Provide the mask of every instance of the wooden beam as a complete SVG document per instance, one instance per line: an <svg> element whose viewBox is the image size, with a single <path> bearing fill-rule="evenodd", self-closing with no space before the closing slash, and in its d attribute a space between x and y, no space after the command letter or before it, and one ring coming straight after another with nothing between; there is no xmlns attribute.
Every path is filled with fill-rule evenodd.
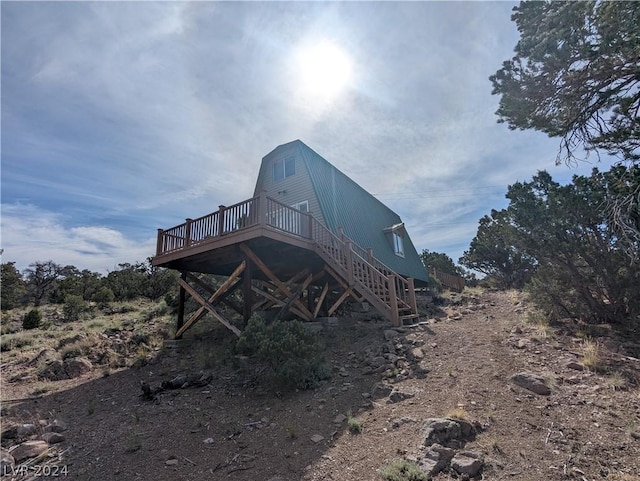
<svg viewBox="0 0 640 481"><path fill-rule="evenodd" d="M187 292L193 297L220 322L224 325L239 337L241 332L220 314L219 314L215 308L184 280L180 279L180 285L184 287ZM180 336L197 320L193 317L176 333L176 338Z"/></svg>
<svg viewBox="0 0 640 481"><path fill-rule="evenodd" d="M313 277L310 273L304 283L300 285L298 289L291 294L285 301L283 305L278 313L275 318L277 320L288 310L290 309L294 301L299 298L300 295L306 288L310 283Z"/></svg>
<svg viewBox="0 0 640 481"><path fill-rule="evenodd" d="M244 270L246 266L246 262L244 260L234 271L231 275L216 291L206 302L186 281L187 280L180 279L180 286L189 292L194 297L193 292L205 302L200 302L201 306L197 311L195 311L188 321L177 330L175 338L180 338L184 332L196 322L205 314L206 310L211 310L205 305L215 303L231 286L231 285L239 276Z"/></svg>
<svg viewBox="0 0 640 481"><path fill-rule="evenodd" d="M252 305L253 301L252 297L252 265L249 259L245 259L246 265L243 277L243 311L242 313L244 322L246 323L253 313Z"/></svg>
<svg viewBox="0 0 640 481"><path fill-rule="evenodd" d="M347 298L352 294L352 288L348 288L339 298L329 310L328 313L330 317L344 301Z"/></svg>
<svg viewBox="0 0 640 481"><path fill-rule="evenodd" d="M179 302L177 323L176 330L179 331L184 324L185 300L186 294L186 290L180 285L179 292ZM181 278L185 280L187 276L187 272L185 271L181 273Z"/></svg>
<svg viewBox="0 0 640 481"><path fill-rule="evenodd" d="M329 289L329 285L327 281L324 286L320 295L317 301L316 306L313 313L313 319L317 318L317 316L324 301Z"/></svg>
<svg viewBox="0 0 640 481"><path fill-rule="evenodd" d="M251 249L245 244L240 244L240 248L249 258L278 288L280 290L288 297L292 294L290 288L284 282L280 281L277 277ZM297 309L304 313L306 318L310 319L312 318L312 314L300 300L296 299L294 302Z"/></svg>

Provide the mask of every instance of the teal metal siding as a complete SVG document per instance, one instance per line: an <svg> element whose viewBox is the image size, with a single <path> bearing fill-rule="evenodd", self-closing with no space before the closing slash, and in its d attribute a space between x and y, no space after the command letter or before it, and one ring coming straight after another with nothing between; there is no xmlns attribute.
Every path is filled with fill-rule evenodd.
<svg viewBox="0 0 640 481"><path fill-rule="evenodd" d="M373 249L374 256L398 273L424 282L428 282L428 274L408 234L404 234L404 257L397 256L394 252L391 238L383 232L385 228L402 222L398 215L319 155L300 141L294 141L300 149L300 156L305 162L327 227L336 234L341 226L346 235L362 247Z"/></svg>

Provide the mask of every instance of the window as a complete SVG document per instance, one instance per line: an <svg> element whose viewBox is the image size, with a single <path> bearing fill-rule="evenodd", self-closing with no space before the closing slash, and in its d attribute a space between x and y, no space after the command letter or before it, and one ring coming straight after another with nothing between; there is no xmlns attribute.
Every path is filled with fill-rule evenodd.
<svg viewBox="0 0 640 481"><path fill-rule="evenodd" d="M291 176L295 174L295 157L287 157L287 158L274 161L273 166L273 180L278 181Z"/></svg>
<svg viewBox="0 0 640 481"><path fill-rule="evenodd" d="M394 251L396 255L403 257L404 257L404 252L403 239L402 235L398 232L394 232L392 233L393 237Z"/></svg>
<svg viewBox="0 0 640 481"><path fill-rule="evenodd" d="M404 236L406 233L403 223L399 223L388 227L384 229L385 234L391 245L395 254L400 257L405 257L404 248Z"/></svg>
<svg viewBox="0 0 640 481"><path fill-rule="evenodd" d="M303 212L309 212L309 205L308 201L304 201L302 202L296 203L290 206L292 207Z"/></svg>

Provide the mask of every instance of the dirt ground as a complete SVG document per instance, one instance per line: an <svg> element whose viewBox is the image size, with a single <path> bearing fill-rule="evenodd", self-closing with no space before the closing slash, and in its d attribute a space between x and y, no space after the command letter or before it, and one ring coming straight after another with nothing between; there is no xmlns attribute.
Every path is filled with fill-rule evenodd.
<svg viewBox="0 0 640 481"><path fill-rule="evenodd" d="M36 399L15 401L31 395L34 378L15 376L29 365L2 361L2 431L13 424L58 420L67 425L63 443L52 445L49 457L37 461L66 466L66 480L127 480L354 481L381 480L379 472L395 460L420 458L424 436L421 431L426 419L454 415L476 423L482 430L463 448L483 454L484 464L478 480L640 480L640 362L637 355L611 334L592 338L599 351L596 361L585 359L586 334L579 330L527 322L529 309L518 292L488 292L455 296L451 305L393 333L388 323L362 313L343 318L319 332L333 367L333 377L313 390L289 393L270 393L259 386L251 373L228 365L204 370L211 378L197 386L162 390L151 401L142 398L141 382L153 388L180 375L200 372L209 341L186 339L158 351L147 365L116 370L106 377L97 369L79 378L55 382L55 388ZM541 396L515 385L510 376L526 371L540 376L552 392ZM393 403L375 387L382 381L407 398ZM435 476L437 480L457 479L450 471ZM13 479L30 479L20 474Z"/></svg>

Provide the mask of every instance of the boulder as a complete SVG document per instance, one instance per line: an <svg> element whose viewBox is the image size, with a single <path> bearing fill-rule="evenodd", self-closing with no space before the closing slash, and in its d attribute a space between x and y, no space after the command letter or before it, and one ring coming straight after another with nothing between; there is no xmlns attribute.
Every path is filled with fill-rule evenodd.
<svg viewBox="0 0 640 481"><path fill-rule="evenodd" d="M83 357L77 357L73 358L64 360L64 369L68 377L72 379L79 377L91 371L93 367L92 363L87 359Z"/></svg>
<svg viewBox="0 0 640 481"><path fill-rule="evenodd" d="M465 420L449 418L430 418L424 423L421 433L424 438L424 446L430 446L437 444L450 448L460 448L466 441L474 438L477 432L474 426L469 422Z"/></svg>
<svg viewBox="0 0 640 481"><path fill-rule="evenodd" d="M411 393L402 392L402 391L395 390L389 395L388 402L391 403L396 403L411 398L415 396L415 394Z"/></svg>
<svg viewBox="0 0 640 481"><path fill-rule="evenodd" d="M511 379L515 384L536 394L541 395L549 395L551 392L550 388L546 385L545 379L539 376L532 373L526 372L522 372L513 375Z"/></svg>
<svg viewBox="0 0 640 481"><path fill-rule="evenodd" d="M48 443L42 440L31 440L23 443L14 448L10 453L13 457L17 463L18 463L26 459L31 458L38 456L43 453L48 449Z"/></svg>
<svg viewBox="0 0 640 481"><path fill-rule="evenodd" d="M483 466L482 454L471 452L465 451L467 452L458 452L451 460L451 469L463 476L472 477L477 476Z"/></svg>

